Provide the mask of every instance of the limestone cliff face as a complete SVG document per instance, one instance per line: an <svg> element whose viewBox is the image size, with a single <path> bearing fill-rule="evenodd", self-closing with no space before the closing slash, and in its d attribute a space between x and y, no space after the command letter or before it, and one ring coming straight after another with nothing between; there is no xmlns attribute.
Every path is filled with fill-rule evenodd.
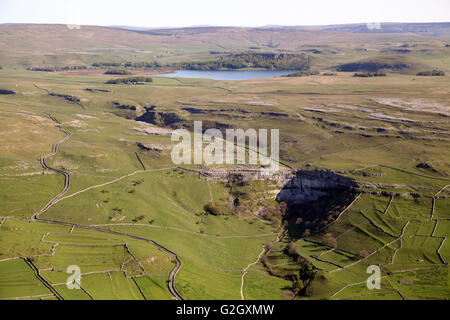
<svg viewBox="0 0 450 320"><path fill-rule="evenodd" d="M223 168L214 169L210 168L205 168L200 171L190 170L199 173L201 178L206 180L228 182L247 181L270 180L276 182L278 186L282 186L284 182L290 179L295 176L292 170L283 168L275 172L266 172L261 169L251 169L243 167L235 167L231 169Z"/></svg>
<svg viewBox="0 0 450 320"><path fill-rule="evenodd" d="M141 121L153 124L153 125L164 126L170 126L183 121L184 119L175 113L173 112L157 112L152 110L154 109L146 108L146 112L142 115L141 116L136 118L135 120L137 121Z"/></svg>
<svg viewBox="0 0 450 320"><path fill-rule="evenodd" d="M277 196L277 201L284 201L290 204L300 204L317 200L322 196L327 195L336 189L349 189L357 186L356 182L352 179L337 174L330 171L314 170L310 171L304 170L300 170L293 177L286 176L284 181L281 181L283 187Z"/></svg>
<svg viewBox="0 0 450 320"><path fill-rule="evenodd" d="M280 188L276 198L279 202L284 201L291 205L300 204L317 200L322 196L328 195L337 189L349 189L358 187L357 183L352 179L335 173L331 171L319 170L301 170L294 172L290 170L281 170L270 176L262 174L260 170L255 169L251 170L242 168L233 170L221 169L208 169L200 171L196 171L202 179L217 181L244 181L267 180L275 181Z"/></svg>

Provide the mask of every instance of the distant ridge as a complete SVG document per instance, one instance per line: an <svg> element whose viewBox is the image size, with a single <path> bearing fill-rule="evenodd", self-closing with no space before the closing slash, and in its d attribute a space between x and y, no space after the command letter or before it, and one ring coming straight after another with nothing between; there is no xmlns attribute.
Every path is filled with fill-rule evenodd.
<svg viewBox="0 0 450 320"><path fill-rule="evenodd" d="M97 62L120 62L129 61L138 62L158 60L163 63L167 61L191 62L195 54L195 61L217 60L219 54L226 52L253 50L261 52L304 52L316 58L321 57L329 61L329 66L356 61L360 58L380 54L403 54L421 60L420 53L433 50L439 55L445 55L450 41L450 21L441 23L405 23L357 24L322 26L268 26L256 28L241 27L195 26L180 28L149 29L144 27L120 26L89 26L83 25L78 28L63 24L0 24L0 60L2 67L20 65L24 67L69 66L88 65ZM342 52L349 49L340 48L342 43L349 43L356 56ZM389 46L393 41L397 44Z"/></svg>
<svg viewBox="0 0 450 320"><path fill-rule="evenodd" d="M372 34L405 34L425 36L444 37L450 37L450 22L422 22L418 23L414 22L370 22L366 23L341 24L323 25L300 25L296 26L274 25L267 25L256 27L234 26L195 25L183 27L142 27L117 25L107 26L99 26L91 25L88 27L96 27L152 34L165 34L182 31L191 33L195 31L202 33L206 31L214 31L226 29L264 30L286 30L309 31L323 31L345 33ZM2 23L0 27L7 27L24 25L42 25L55 26L64 24L32 24L10 23Z"/></svg>
<svg viewBox="0 0 450 320"><path fill-rule="evenodd" d="M112 28L134 31L149 32L151 33L161 31L168 32L166 31L194 30L203 31L200 29L209 30L231 28L257 29L290 30L321 31L353 33L359 33L363 34L372 33L385 34L389 33L400 34L411 34L427 36L441 36L450 37L450 22L409 23L397 22L370 22L368 23L340 24L326 25L303 25L295 26L273 25L268 25L257 27L229 26L200 25L196 26L178 27L145 28L141 27L121 26L112 26Z"/></svg>

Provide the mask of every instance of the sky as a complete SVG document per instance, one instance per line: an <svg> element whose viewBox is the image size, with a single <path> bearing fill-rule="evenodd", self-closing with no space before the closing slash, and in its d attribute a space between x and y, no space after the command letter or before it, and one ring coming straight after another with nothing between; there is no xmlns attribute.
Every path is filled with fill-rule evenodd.
<svg viewBox="0 0 450 320"><path fill-rule="evenodd" d="M270 25L318 25L381 22L450 22L450 0L156 0L11 0L0 0L0 23L55 23L85 25L153 27L179 27L204 25L227 26L243 26L254 27Z"/></svg>

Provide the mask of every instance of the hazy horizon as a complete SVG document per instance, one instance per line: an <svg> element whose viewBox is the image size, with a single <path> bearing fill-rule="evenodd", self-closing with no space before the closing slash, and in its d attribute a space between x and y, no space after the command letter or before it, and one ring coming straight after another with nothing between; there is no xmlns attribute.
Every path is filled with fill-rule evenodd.
<svg viewBox="0 0 450 320"><path fill-rule="evenodd" d="M276 25L272 24L256 26L230 25L196 25L174 26L152 26L120 25L109 25L87 24L81 24L81 26L85 26L113 28L119 28L152 29L172 29L195 28L271 28L308 27L320 27L335 26L354 25L365 24L369 22L353 22L351 23L321 24L317 25ZM450 19L449 21L438 21L422 22L402 21L397 22L387 21L375 21L371 23L390 24L426 24L431 23L435 24L450 23ZM18 22L2 22L0 25L19 25L23 24L36 25L67 25L64 23L50 23Z"/></svg>
<svg viewBox="0 0 450 320"><path fill-rule="evenodd" d="M189 2L177 0L153 3L147 1L131 0L125 2L100 0L96 1L78 0L61 1L51 0L34 1L26 0L0 0L0 24L17 23L54 24L65 24L146 28L206 27L210 26L225 27L304 26L319 26L378 22L383 23L433 23L450 21L450 2L446 0L430 0L425 3L420 0L402 0L394 1L386 0L370 1L344 0L340 1L326 0L318 0L314 2L279 0L275 5L270 0L250 1L230 0L226 2L220 1L193 0Z"/></svg>

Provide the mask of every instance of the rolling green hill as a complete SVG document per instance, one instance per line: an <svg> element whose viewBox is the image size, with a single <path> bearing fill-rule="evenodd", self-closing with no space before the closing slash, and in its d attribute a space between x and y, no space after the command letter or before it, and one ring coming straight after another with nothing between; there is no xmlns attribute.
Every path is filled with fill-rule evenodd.
<svg viewBox="0 0 450 320"><path fill-rule="evenodd" d="M3 66L60 66L89 65L93 63L112 62L148 62L157 61L164 64L215 60L220 53L255 51L260 52L278 52L307 53L314 59L313 64L322 67L332 67L338 64L375 56L384 50L398 50L408 48L407 56L427 60L427 64L438 67L444 66L448 69L449 63L448 58L441 61L441 57L448 56L448 49L444 46L449 40L448 34L432 30L448 30L445 24L424 25L423 29L428 31L420 33L407 32L409 26L400 24L395 28L390 28L388 33L368 33L361 31L356 32L353 26L310 28L236 28L215 27L174 29L139 31L103 27L83 26L79 29L71 29L64 25L0 24L0 61Z"/></svg>

